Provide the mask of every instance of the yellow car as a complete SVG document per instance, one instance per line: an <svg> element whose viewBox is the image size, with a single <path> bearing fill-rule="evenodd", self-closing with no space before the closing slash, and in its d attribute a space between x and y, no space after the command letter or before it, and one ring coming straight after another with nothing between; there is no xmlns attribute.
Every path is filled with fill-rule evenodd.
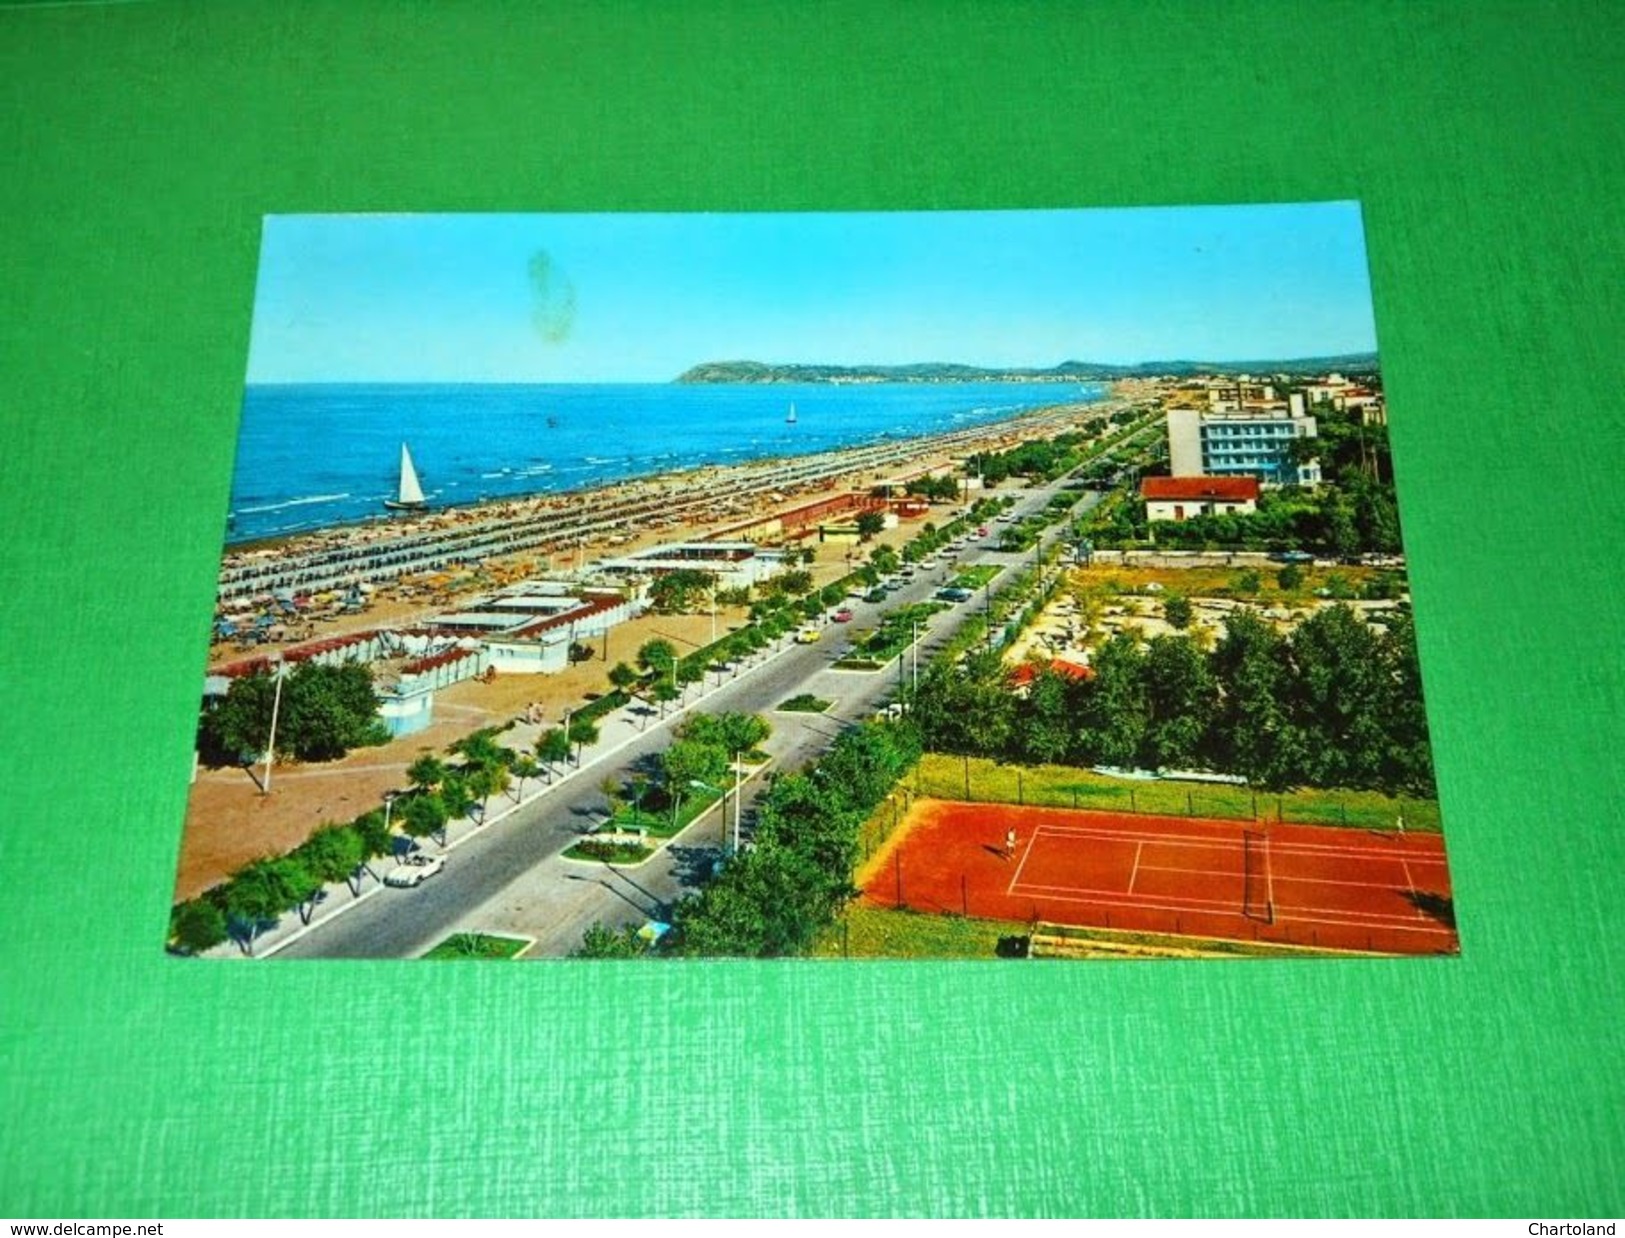
<svg viewBox="0 0 1625 1238"><path fill-rule="evenodd" d="M815 643L821 639L821 629L814 627L802 627L796 634L795 638L796 642L806 644Z"/></svg>

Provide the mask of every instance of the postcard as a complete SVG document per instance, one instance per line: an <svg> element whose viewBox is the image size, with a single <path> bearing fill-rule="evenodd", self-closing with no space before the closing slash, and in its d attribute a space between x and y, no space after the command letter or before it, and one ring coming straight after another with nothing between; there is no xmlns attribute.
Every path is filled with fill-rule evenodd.
<svg viewBox="0 0 1625 1238"><path fill-rule="evenodd" d="M1359 204L1336 202L1219 207L839 214L273 216L265 219L239 436L167 949L205 958L540 959L824 958L1031 959L1437 956L1459 951L1424 704Z"/></svg>

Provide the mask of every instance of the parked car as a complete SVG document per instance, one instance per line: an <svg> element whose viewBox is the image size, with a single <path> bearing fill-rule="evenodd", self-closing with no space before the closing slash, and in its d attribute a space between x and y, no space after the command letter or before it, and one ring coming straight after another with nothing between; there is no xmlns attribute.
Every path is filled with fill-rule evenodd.
<svg viewBox="0 0 1625 1238"><path fill-rule="evenodd" d="M814 643L820 640L822 634L820 628L809 626L805 626L797 631L795 638L797 643L807 644Z"/></svg>
<svg viewBox="0 0 1625 1238"><path fill-rule="evenodd" d="M445 867L445 857L423 853L416 853L406 856L400 865L385 875L384 884L391 887L408 888L416 887L429 878L439 873Z"/></svg>
<svg viewBox="0 0 1625 1238"><path fill-rule="evenodd" d="M939 589L935 595L937 599L954 603L968 601L973 595L971 590L955 587Z"/></svg>
<svg viewBox="0 0 1625 1238"><path fill-rule="evenodd" d="M1314 562L1314 556L1309 553L1297 550L1271 552L1268 556L1271 560L1285 564L1308 564Z"/></svg>
<svg viewBox="0 0 1625 1238"><path fill-rule="evenodd" d="M833 622L838 623L847 623L853 620L853 612L848 608L843 607L834 612L831 617Z"/></svg>
<svg viewBox="0 0 1625 1238"><path fill-rule="evenodd" d="M864 600L870 604L884 602L888 595L885 589L878 586L865 595Z"/></svg>

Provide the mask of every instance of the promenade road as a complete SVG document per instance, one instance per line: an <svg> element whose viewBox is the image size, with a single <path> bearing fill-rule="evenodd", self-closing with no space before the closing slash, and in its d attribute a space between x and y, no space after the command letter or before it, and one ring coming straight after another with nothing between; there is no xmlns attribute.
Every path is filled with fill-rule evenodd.
<svg viewBox="0 0 1625 1238"><path fill-rule="evenodd" d="M715 808L645 863L634 868L568 862L560 854L607 811L601 786L607 777L622 781L668 746L679 716L633 719L623 710L614 735L606 725L601 757L589 757L573 775L454 848L442 873L416 889L378 891L333 920L320 923L279 950L279 957L409 958L420 955L451 934L464 931L502 932L536 939L525 957L568 954L580 944L582 931L596 921L617 926L662 916L673 902L705 880L724 842L725 815ZM908 650L882 672L851 672L832 668L847 646L842 625L830 625L816 644L789 644L708 692L691 706L709 712L737 711L769 715L775 731L766 746L774 769L795 770L825 750L842 728L868 717L894 694L913 661ZM883 604L853 603L855 628L874 626L881 612L895 605L929 599L949 572L941 567L919 574ZM1031 551L1016 556L992 550L991 539L970 543L957 558L962 565L995 564L1005 569L992 583L995 590L1007 580L1010 571L1033 561ZM935 617L920 646L922 664L978 609L974 600ZM836 703L825 715L774 713L781 702L804 691ZM1039 510L1059 487L1057 483L1022 492L1016 515ZM758 772L745 808L764 784ZM1084 507L1098 501L1099 495L1086 495Z"/></svg>

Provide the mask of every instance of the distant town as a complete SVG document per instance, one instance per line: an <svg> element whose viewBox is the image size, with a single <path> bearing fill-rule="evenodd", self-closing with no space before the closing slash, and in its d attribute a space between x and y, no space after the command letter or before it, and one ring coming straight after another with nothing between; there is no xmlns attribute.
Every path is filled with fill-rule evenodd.
<svg viewBox="0 0 1625 1238"><path fill-rule="evenodd" d="M1388 444L1386 407L1376 358L1353 355L1339 369L1296 362L1108 376L1109 394L946 435L634 481L453 511L413 502L393 518L231 551L224 557L169 947L178 953L234 957L614 957L755 956L1046 957L1453 953L1457 949ZM818 367L827 382L900 381L901 369ZM682 381L779 381L729 365L691 369ZM957 382L1016 380L1018 373L936 367Z"/></svg>

